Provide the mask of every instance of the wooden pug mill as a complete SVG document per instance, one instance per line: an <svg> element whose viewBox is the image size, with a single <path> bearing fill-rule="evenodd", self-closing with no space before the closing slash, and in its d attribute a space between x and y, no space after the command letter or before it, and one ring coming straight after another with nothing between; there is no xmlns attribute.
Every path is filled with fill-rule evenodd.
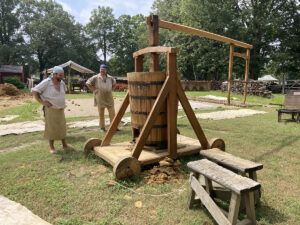
<svg viewBox="0 0 300 225"><path fill-rule="evenodd" d="M103 140L92 138L87 141L84 146L84 152L88 155L91 150L97 155L112 165L115 177L119 179L134 175L139 175L142 166L156 163L166 157L176 158L185 155L189 155L199 153L201 149L216 147L224 148L224 141L220 139L214 139L209 143L191 107L178 78L179 74L176 68L176 58L177 48L157 46L158 42L158 29L157 25L149 24L149 31L150 47L145 48L133 53L135 61L135 72L127 73L128 85L128 91L122 104L116 116L112 122ZM132 132L134 143L129 141L123 143L109 144L128 106L130 105ZM197 136L198 140L178 135L177 124L177 120L178 100L179 100ZM158 61L160 53L165 54L167 58L167 65L166 72L158 72ZM143 72L143 59L145 55L149 55L150 65L150 72Z"/></svg>

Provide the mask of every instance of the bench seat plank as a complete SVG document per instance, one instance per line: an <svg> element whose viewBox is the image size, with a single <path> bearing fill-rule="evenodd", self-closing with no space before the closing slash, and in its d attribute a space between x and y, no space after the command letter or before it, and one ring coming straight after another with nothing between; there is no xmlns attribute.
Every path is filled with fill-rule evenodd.
<svg viewBox="0 0 300 225"><path fill-rule="evenodd" d="M214 163L206 159L190 162L187 165L190 169L197 173L201 174L210 179L230 190L238 194L244 193L247 192L258 189L260 188L260 184L258 182L254 181L253 180L246 177L241 176Z"/></svg>
<svg viewBox="0 0 300 225"><path fill-rule="evenodd" d="M212 148L214 149L204 150L200 151L200 154L206 158L221 164L229 168L229 169L233 169L244 173L259 170L263 168L262 164L243 159L232 155L226 152L220 150L216 148Z"/></svg>

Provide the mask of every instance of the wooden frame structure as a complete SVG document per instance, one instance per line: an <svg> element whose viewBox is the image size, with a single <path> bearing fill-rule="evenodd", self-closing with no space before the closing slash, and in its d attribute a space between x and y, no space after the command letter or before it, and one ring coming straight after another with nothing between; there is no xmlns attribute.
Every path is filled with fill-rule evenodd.
<svg viewBox="0 0 300 225"><path fill-rule="evenodd" d="M230 106L230 99L232 76L233 62L234 56L244 58L245 60L245 71L244 86L244 90L243 105L246 101L247 91L247 86L249 69L250 61L250 51L253 47L252 45L239 41L223 36L212 33L198 29L178 24L158 19L158 15L154 15L147 17L147 23L149 27L150 34L149 38L150 42L150 46L154 46L158 45L159 35L159 28L169 29L185 33L203 37L223 42L230 44L229 62L228 79L228 85L227 102ZM246 54L239 53L234 51L235 46L241 47L246 49ZM153 68L158 65L158 56L153 53L151 61L155 65Z"/></svg>
<svg viewBox="0 0 300 225"><path fill-rule="evenodd" d="M112 165L114 174L117 179L121 179L133 175L138 175L141 169L141 165L146 165L155 163L166 157L176 158L183 155L189 155L199 153L201 149L206 149L218 147L224 150L225 144L222 139L214 138L209 143L191 107L178 78L176 59L177 48L170 47L158 46L159 40L158 29L159 21L157 16L152 16L153 20L147 20L149 31L149 47L140 50L133 53L135 65L135 73L143 72L143 59L145 55L149 55L149 69L150 73L159 71L159 53L166 54L167 58L166 78L163 84L142 128L137 138L133 127L133 136L137 142L133 145L128 142L114 144L110 145L110 142L130 102L130 96L128 91L118 112L111 124L103 140L92 138L87 141L84 146L84 150L87 155L92 150L97 155ZM152 149L145 145L146 141L158 115L163 105L167 106L167 149L159 152ZM178 100L179 100L192 126L199 141L186 137L177 134L177 118ZM128 146L132 147L132 151L128 151Z"/></svg>
<svg viewBox="0 0 300 225"><path fill-rule="evenodd" d="M177 158L179 156L199 153L201 149L207 149L212 147L225 146L222 139L212 139L209 143L191 107L178 78L178 74L176 70L176 55L178 49L170 47L155 46L142 49L134 53L135 63L135 72L142 72L143 68L143 59L144 55L150 55L150 61L153 60L150 69L152 71L158 68L156 65L158 53L163 53L167 55L167 65L166 78L145 123L138 136L135 145L131 145L133 148L131 152L124 149L131 143L127 142L110 145L110 142L129 104L129 93L128 91L123 102L117 114L113 120L103 140L96 139L92 138L87 141L84 147L85 152L88 153L92 150L99 156L111 164L114 168L114 175L119 179L134 175L138 175L140 170L140 165L152 164L158 162L165 157ZM160 111L165 103L167 106L167 124L168 143L167 151L153 152L153 148L148 151L150 147L145 147L146 140ZM178 100L179 100L195 132L199 141L179 135L177 137L177 116ZM179 143L177 140L179 136Z"/></svg>

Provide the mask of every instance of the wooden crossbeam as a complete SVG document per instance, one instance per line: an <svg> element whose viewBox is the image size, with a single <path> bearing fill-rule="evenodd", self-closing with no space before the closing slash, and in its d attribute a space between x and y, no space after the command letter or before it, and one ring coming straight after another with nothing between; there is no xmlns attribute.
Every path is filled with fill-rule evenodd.
<svg viewBox="0 0 300 225"><path fill-rule="evenodd" d="M114 118L103 140L101 144L101 146L105 146L109 145L112 138L123 116L129 104L129 92L127 91L126 95L120 108L118 111L117 115Z"/></svg>
<svg viewBox="0 0 300 225"><path fill-rule="evenodd" d="M219 35L213 33L183 25L170 22L162 20L158 20L158 26L161 28L163 28L177 31L190 34L199 36L215 40L223 42L230 44L233 44L240 47L253 49L252 48L254 47L252 45L239 41L223 36ZM150 24L151 22L151 18L148 17L147 20L147 24Z"/></svg>
<svg viewBox="0 0 300 225"><path fill-rule="evenodd" d="M161 46L157 46L153 47L149 47L142 49L139 50L133 53L133 57L136 57L142 55L153 53L177 53L178 51L178 49L177 48Z"/></svg>
<svg viewBox="0 0 300 225"><path fill-rule="evenodd" d="M132 153L132 157L138 159L145 144L148 136L150 132L155 121L155 119L160 111L162 106L165 101L170 89L169 78L170 78L168 75L162 87L154 104L149 115L148 116L144 126L143 127L139 136L136 143Z"/></svg>
<svg viewBox="0 0 300 225"><path fill-rule="evenodd" d="M248 59L249 57L245 54L240 53L236 52L233 52L233 56L242 57L240 58Z"/></svg>

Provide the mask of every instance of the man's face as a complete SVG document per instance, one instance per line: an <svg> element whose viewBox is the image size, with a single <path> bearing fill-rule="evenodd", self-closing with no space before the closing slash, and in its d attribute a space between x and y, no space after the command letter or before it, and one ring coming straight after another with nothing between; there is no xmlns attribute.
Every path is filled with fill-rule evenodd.
<svg viewBox="0 0 300 225"><path fill-rule="evenodd" d="M106 75L107 69L105 68L100 68L100 74L102 75Z"/></svg>
<svg viewBox="0 0 300 225"><path fill-rule="evenodd" d="M64 73L53 73L53 78L60 82L62 79L63 81L64 75Z"/></svg>

